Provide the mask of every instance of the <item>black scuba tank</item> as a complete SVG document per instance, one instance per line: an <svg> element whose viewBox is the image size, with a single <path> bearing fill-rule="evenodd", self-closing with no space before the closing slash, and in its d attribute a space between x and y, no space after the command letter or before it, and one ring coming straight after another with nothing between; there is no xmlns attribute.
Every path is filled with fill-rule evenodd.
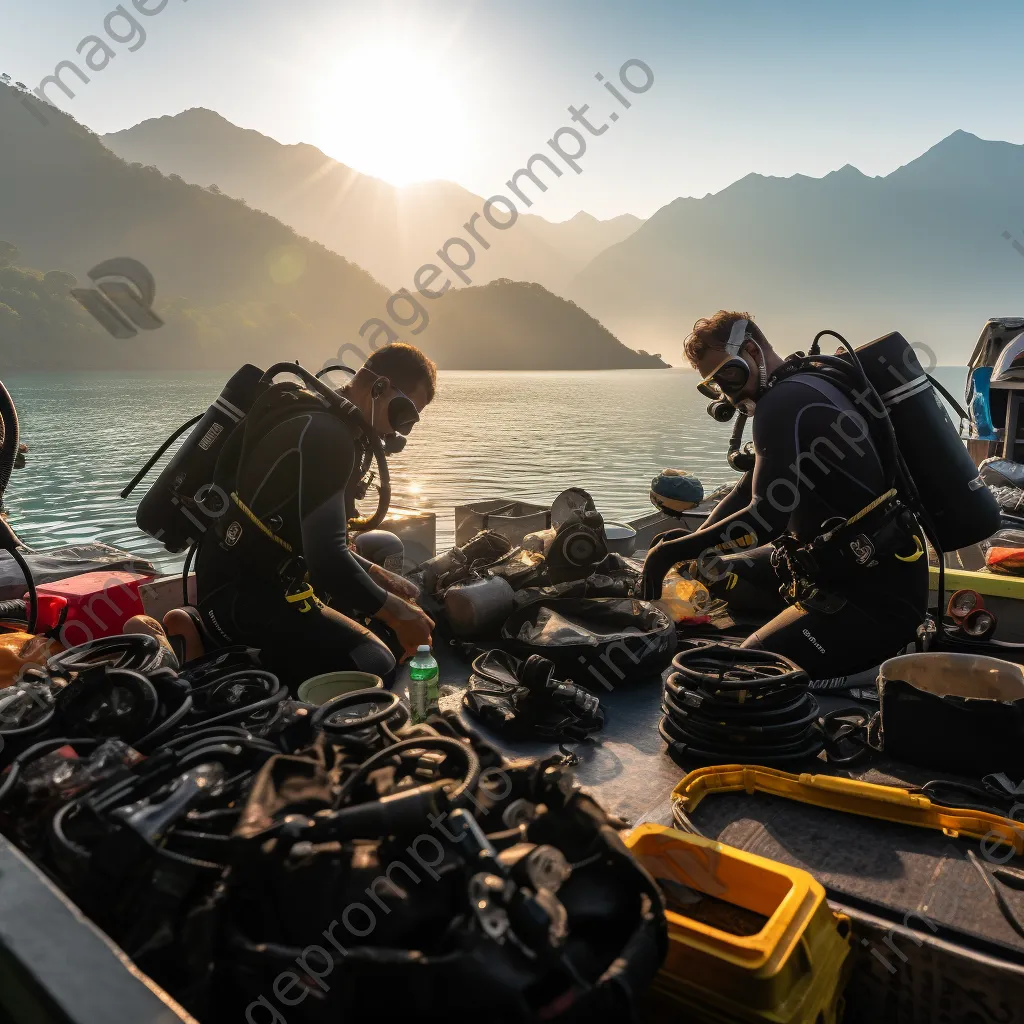
<svg viewBox="0 0 1024 1024"><path fill-rule="evenodd" d="M135 521L142 531L161 542L170 553L184 552L201 537L225 509L226 497L213 487L215 464L234 429L269 385L264 379L264 371L251 364L245 364L228 380L221 393L201 418L139 504ZM122 493L124 498L179 434L197 420L192 420L170 438Z"/></svg>
<svg viewBox="0 0 1024 1024"><path fill-rule="evenodd" d="M999 509L994 497L982 481L966 447L914 350L900 333L893 332L857 348L856 352L866 376L882 400L889 416L900 452L919 494L922 506L934 525L935 540L943 551L954 551L990 537L1000 526ZM881 412L872 398L861 406L866 419Z"/></svg>

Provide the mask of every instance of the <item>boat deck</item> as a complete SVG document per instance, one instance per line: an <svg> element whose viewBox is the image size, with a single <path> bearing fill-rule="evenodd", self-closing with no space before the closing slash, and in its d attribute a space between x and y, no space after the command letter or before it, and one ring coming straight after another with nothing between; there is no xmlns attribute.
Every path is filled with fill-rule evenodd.
<svg viewBox="0 0 1024 1024"><path fill-rule="evenodd" d="M969 848L981 855L979 841L956 838L928 829L879 821L760 794L733 793L709 796L691 817L695 826L711 839L810 871L825 887L832 907L851 916L854 930L854 975L847 992L847 1021L976 1021L1024 1022L1024 939L1009 923L967 855ZM674 762L658 732L662 677L626 681L607 693L597 689L606 710L604 729L593 739L573 748L579 759L577 778L609 812L631 827L645 821L672 826L671 792L686 773L702 765ZM896 763L879 755L848 769L832 767L821 755L798 770L911 788L950 775ZM463 721L510 755L545 756L559 753L556 744L507 742L463 714ZM993 595L987 606L999 606L1003 638L1024 640L1018 601ZM466 685L470 667L453 649L438 649L442 684ZM844 697L818 697L822 711L871 707ZM1003 895L1024 923L1024 893L1003 888ZM641 534L644 545L665 524L645 520ZM706 510L697 509L690 527L696 527ZM749 629L737 628L733 638L746 636Z"/></svg>

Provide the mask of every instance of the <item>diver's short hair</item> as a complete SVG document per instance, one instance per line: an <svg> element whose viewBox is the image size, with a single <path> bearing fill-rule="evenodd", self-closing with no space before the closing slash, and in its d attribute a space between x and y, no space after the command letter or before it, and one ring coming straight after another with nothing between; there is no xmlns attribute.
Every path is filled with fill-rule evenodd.
<svg viewBox="0 0 1024 1024"><path fill-rule="evenodd" d="M388 378L394 386L408 394L421 385L426 389L428 403L434 399L436 388L436 364L423 353L419 348L403 342L394 342L375 351L366 359L364 366L374 373Z"/></svg>
<svg viewBox="0 0 1024 1024"><path fill-rule="evenodd" d="M753 321L752 315L747 312L720 310L711 317L697 320L690 335L685 339L683 353L692 366L696 367L709 350L720 350L724 352L734 324L740 320Z"/></svg>

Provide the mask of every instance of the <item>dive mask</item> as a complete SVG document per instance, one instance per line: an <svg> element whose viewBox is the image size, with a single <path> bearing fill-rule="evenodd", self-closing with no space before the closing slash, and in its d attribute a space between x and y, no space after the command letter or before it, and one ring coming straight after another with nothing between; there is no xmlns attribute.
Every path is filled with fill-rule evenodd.
<svg viewBox="0 0 1024 1024"><path fill-rule="evenodd" d="M764 336L756 326L745 318L734 323L725 347L726 357L710 374L698 383L697 388L702 395L716 402L728 401L747 416L753 415L754 399L746 398L737 402L735 397L747 386L750 376L750 366L740 354L740 349L748 337L761 349L761 343L765 341ZM767 375L762 351L762 361L759 367L759 392L765 388Z"/></svg>
<svg viewBox="0 0 1024 1024"><path fill-rule="evenodd" d="M697 388L702 395L713 400L732 397L744 388L749 379L750 372L749 367L745 360L739 356L730 356L725 359L711 374L698 383Z"/></svg>

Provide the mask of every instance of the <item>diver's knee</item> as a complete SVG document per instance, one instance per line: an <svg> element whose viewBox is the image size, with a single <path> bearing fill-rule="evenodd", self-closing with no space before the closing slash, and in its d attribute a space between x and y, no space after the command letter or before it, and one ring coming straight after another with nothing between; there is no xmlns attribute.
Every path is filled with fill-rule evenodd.
<svg viewBox="0 0 1024 1024"><path fill-rule="evenodd" d="M393 572L402 573L404 565L404 544L396 534L386 530L373 530L357 535L355 542L356 552L362 557Z"/></svg>
<svg viewBox="0 0 1024 1024"><path fill-rule="evenodd" d="M352 660L358 670L379 676L384 682L385 686L389 686L394 681L397 670L397 662L393 654L385 644L376 638L361 645L352 652Z"/></svg>

